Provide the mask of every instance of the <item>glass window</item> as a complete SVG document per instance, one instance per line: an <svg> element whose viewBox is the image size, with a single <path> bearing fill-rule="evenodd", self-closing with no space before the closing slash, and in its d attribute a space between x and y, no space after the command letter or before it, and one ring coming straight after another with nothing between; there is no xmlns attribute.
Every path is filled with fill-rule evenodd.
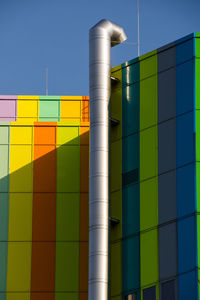
<svg viewBox="0 0 200 300"><path fill-rule="evenodd" d="M125 300L137 300L137 296L136 293L132 293L134 294L127 295L125 298Z"/></svg>
<svg viewBox="0 0 200 300"><path fill-rule="evenodd" d="M156 300L156 287L154 286L143 290L143 300Z"/></svg>
<svg viewBox="0 0 200 300"><path fill-rule="evenodd" d="M171 300L175 300L175 280L172 280L162 283L162 300L166 300L170 299Z"/></svg>

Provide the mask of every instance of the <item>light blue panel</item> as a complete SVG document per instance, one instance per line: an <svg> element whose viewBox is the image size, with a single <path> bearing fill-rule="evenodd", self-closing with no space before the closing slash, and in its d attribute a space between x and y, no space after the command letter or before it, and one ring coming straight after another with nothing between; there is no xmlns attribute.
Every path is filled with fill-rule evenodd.
<svg viewBox="0 0 200 300"><path fill-rule="evenodd" d="M195 212L195 208L194 187L194 164L191 164L177 169L176 173L177 179L177 210L178 218L182 217L186 215L191 214Z"/></svg>
<svg viewBox="0 0 200 300"><path fill-rule="evenodd" d="M194 101L194 61L193 60L186 62L176 67L176 114L178 115L192 110L193 109Z"/></svg>
<svg viewBox="0 0 200 300"><path fill-rule="evenodd" d="M8 246L8 242L0 242L0 293L2 292L6 292L7 272L7 258Z"/></svg>
<svg viewBox="0 0 200 300"><path fill-rule="evenodd" d="M134 185L130 185L125 188L123 188L122 195L123 199L122 204L123 202L123 236L125 237L136 233L139 232L140 228L140 188L139 184L132 184Z"/></svg>
<svg viewBox="0 0 200 300"><path fill-rule="evenodd" d="M176 142L177 140L176 149L176 166L179 167L189 163L194 162L194 156L195 152L194 147L193 124L193 112L191 112L178 117L177 116L176 125Z"/></svg>
<svg viewBox="0 0 200 300"><path fill-rule="evenodd" d="M136 289L140 287L140 239L139 234L130 238L123 240L123 291L125 292L127 291Z"/></svg>
<svg viewBox="0 0 200 300"><path fill-rule="evenodd" d="M186 38L184 42L183 39L181 44L181 40L176 41L176 43L178 43L176 47L176 64L181 64L188 60L192 59L194 55L194 48L195 50L194 43L194 35L192 35L191 34L190 39Z"/></svg>
<svg viewBox="0 0 200 300"><path fill-rule="evenodd" d="M197 300L198 298L198 292L197 281L198 283L197 275L197 271L194 270L194 271L183 274L178 277L178 300Z"/></svg>
<svg viewBox="0 0 200 300"><path fill-rule="evenodd" d="M196 247L197 243L196 238L196 227L195 216L191 216L184 219L178 220L177 224L178 226L178 274L190 271L196 266Z"/></svg>
<svg viewBox="0 0 200 300"><path fill-rule="evenodd" d="M137 133L132 135L131 135L123 139L122 144L123 142L123 157L122 172L124 173L128 172L137 168L139 168L139 134Z"/></svg>

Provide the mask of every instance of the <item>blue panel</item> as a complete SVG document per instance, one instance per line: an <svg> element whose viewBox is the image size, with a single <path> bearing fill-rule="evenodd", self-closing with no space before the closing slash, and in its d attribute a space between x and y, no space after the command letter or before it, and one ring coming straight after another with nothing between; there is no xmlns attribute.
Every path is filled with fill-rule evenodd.
<svg viewBox="0 0 200 300"><path fill-rule="evenodd" d="M182 43L180 43L181 40L176 41L177 44L177 42L179 43L176 47L176 63L179 64L183 63L188 60L192 59L194 55L194 39L191 35L192 38L191 39L186 41Z"/></svg>
<svg viewBox="0 0 200 300"><path fill-rule="evenodd" d="M136 289L140 287L140 239L139 234L135 236L124 240L123 243L123 291L127 291Z"/></svg>
<svg viewBox="0 0 200 300"><path fill-rule="evenodd" d="M127 186L129 187L123 188L122 194L123 200L123 236L128 236L135 233L139 232L140 228L140 188L139 184L136 184L132 185Z"/></svg>
<svg viewBox="0 0 200 300"><path fill-rule="evenodd" d="M196 243L197 245L196 238L196 233L195 216L192 216L178 221L178 272L179 274L185 272L187 272L195 268L196 264Z"/></svg>
<svg viewBox="0 0 200 300"><path fill-rule="evenodd" d="M193 60L188 62L187 62L176 67L176 113L177 115L193 110L194 100L194 62Z"/></svg>
<svg viewBox="0 0 200 300"><path fill-rule="evenodd" d="M194 164L191 164L184 167L177 169L177 210L178 218L195 212L195 208L194 187Z"/></svg>
<svg viewBox="0 0 200 300"><path fill-rule="evenodd" d="M123 138L122 144L123 143L122 148L123 146L123 161L122 172L125 173L136 169L139 168L139 134L136 133L136 134L128 136L129 137Z"/></svg>
<svg viewBox="0 0 200 300"><path fill-rule="evenodd" d="M123 96L122 104L123 126L122 125L123 131L123 136L126 136L139 131L139 99L140 101L139 94L140 87L139 80L139 63L137 63L122 69L122 98Z"/></svg>
<svg viewBox="0 0 200 300"><path fill-rule="evenodd" d="M143 290L143 300L156 300L156 288L154 285L153 287L147 288Z"/></svg>
<svg viewBox="0 0 200 300"><path fill-rule="evenodd" d="M178 299L181 300L196 300L198 299L197 280L197 271L192 271L179 276L178 279L178 292L179 296Z"/></svg>
<svg viewBox="0 0 200 300"><path fill-rule="evenodd" d="M189 163L194 162L194 147L193 126L193 112L191 112L178 117L177 116L176 125L176 137L177 141L176 148L176 163L177 167L179 167Z"/></svg>
<svg viewBox="0 0 200 300"><path fill-rule="evenodd" d="M7 256L8 246L8 242L0 242L0 293L6 291L7 272Z"/></svg>

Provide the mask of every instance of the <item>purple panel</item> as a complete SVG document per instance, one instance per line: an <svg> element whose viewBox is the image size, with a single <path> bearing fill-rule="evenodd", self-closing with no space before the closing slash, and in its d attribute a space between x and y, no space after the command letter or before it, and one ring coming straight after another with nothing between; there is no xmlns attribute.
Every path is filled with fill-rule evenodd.
<svg viewBox="0 0 200 300"><path fill-rule="evenodd" d="M0 95L0 121L16 121L17 117L17 96Z"/></svg>

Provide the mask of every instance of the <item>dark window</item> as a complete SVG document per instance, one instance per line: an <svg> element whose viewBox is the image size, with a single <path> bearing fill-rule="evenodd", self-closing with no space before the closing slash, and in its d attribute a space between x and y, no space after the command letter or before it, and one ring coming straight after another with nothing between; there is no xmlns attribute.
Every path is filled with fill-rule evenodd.
<svg viewBox="0 0 200 300"><path fill-rule="evenodd" d="M137 300L137 296L134 292L133 294L127 295L125 298L125 300Z"/></svg>
<svg viewBox="0 0 200 300"><path fill-rule="evenodd" d="M175 300L175 282L174 280L170 280L170 281L163 283L162 284L162 298L160 299L165 300Z"/></svg>
<svg viewBox="0 0 200 300"><path fill-rule="evenodd" d="M156 300L156 287L154 286L143 290L143 300Z"/></svg>

